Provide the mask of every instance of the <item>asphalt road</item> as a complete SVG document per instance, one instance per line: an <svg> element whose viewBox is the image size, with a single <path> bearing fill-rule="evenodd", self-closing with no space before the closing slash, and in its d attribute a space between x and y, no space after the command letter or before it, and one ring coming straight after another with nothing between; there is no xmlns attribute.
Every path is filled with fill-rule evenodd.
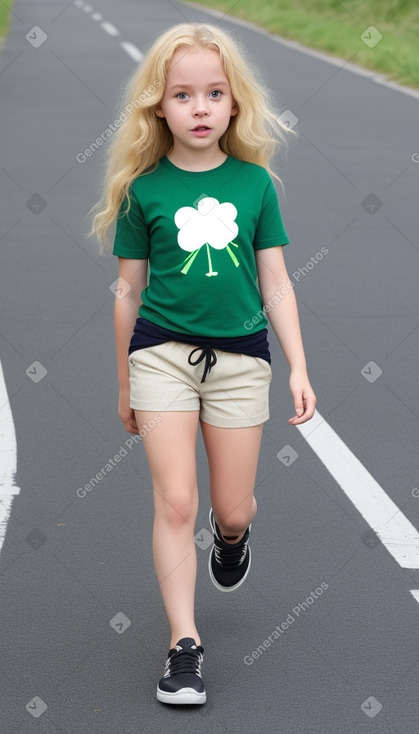
<svg viewBox="0 0 419 734"><path fill-rule="evenodd" d="M317 395L319 412L415 528L419 528L418 451L418 205L419 145L417 137L418 99L353 72L348 66L310 55L224 16L222 20L189 5L161 0L94 4L15 0L11 29L0 58L1 143L0 316L1 359L9 401L0 408L0 421L13 417L17 447L16 493L7 518L5 493L1 497L5 535L0 558L1 609L0 734L131 734L138 732L332 734L417 734L419 723L419 601L412 592L419 589L419 569L400 566L300 433L286 422L293 414L286 362L272 335L273 376L270 420L265 426L256 489L259 511L252 530L252 568L246 583L234 594L219 594L208 579L208 473L201 436L197 446L200 498L196 540L198 553L197 618L205 650L203 671L209 699L203 708L166 707L156 701L155 690L168 650L169 632L151 558L152 492L143 447L126 434L117 416L117 388L112 319L116 258L98 256L98 244L84 237L90 226L85 214L97 200L103 168L103 147L80 163L81 155L116 117L120 90L136 63L121 43L129 42L144 53L157 34L184 19L217 22L234 33L260 62L283 110L298 118L299 140L275 167L285 184L286 196L278 189L285 225L291 240L284 255L295 285L311 381ZM107 464L111 467L84 494L80 492ZM294 461L284 461L284 446L293 448Z"/></svg>

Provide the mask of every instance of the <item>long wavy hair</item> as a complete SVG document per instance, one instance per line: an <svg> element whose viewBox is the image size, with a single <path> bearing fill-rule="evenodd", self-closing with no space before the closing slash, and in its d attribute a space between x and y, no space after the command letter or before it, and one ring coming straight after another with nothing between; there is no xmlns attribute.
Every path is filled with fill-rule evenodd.
<svg viewBox="0 0 419 734"><path fill-rule="evenodd" d="M96 212L88 238L96 234L100 242L102 254L108 249L107 233L110 226L117 218L123 201L127 200L126 214L130 207L129 188L133 180L140 175L146 175L156 169L159 159L173 150L174 140L166 120L157 116L154 111L164 94L167 73L173 56L177 50L198 47L218 51L226 75L230 85L232 95L238 106L238 113L230 119L229 126L219 141L219 147L227 155L262 166L283 185L282 180L269 168L269 161L277 153L288 148L287 134L298 135L278 119L279 113L272 101L272 94L263 81L261 71L240 44L225 31L211 24L193 23L183 23L171 27L156 39L141 62L124 87L121 96L123 111L118 118L120 122L105 153L103 187L101 198L88 214Z"/></svg>

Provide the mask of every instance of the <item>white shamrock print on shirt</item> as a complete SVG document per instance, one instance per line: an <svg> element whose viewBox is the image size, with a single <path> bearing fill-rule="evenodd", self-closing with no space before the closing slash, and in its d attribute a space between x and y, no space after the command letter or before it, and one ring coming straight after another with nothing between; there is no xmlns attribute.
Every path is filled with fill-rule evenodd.
<svg viewBox="0 0 419 734"><path fill-rule="evenodd" d="M175 224L179 228L178 239L178 244L184 250L190 253L185 260L181 272L186 275L200 249L205 245L207 253L209 271L206 276L215 276L219 273L213 270L210 252L210 247L218 250L226 249L236 267L240 265L230 246L239 247L233 241L239 230L235 220L238 213L236 207L230 202L220 203L217 199L210 197L203 197L198 203L198 208L187 206L179 208L174 216Z"/></svg>

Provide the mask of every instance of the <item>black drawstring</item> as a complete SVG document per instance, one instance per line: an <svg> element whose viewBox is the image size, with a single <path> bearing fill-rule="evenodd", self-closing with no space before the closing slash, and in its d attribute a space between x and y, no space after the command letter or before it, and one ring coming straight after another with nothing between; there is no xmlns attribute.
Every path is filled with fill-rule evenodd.
<svg viewBox="0 0 419 734"><path fill-rule="evenodd" d="M217 359L215 351L208 345L203 346L205 347L198 347L193 350L190 354L188 358L188 363L193 366L199 364L205 357L205 366L203 376L201 380L202 384L205 380L207 375L210 371L213 366L217 363ZM194 353L201 350L201 353L194 362L190 359Z"/></svg>

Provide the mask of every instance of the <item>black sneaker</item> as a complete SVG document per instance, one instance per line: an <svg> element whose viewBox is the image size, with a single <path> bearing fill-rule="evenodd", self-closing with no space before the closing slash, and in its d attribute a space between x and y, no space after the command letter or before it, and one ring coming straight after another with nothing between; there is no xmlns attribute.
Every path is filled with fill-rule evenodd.
<svg viewBox="0 0 419 734"><path fill-rule="evenodd" d="M172 704L202 704L206 702L206 693L201 674L201 667L204 651L202 646L197 646L193 638L182 638L174 648L170 649L163 676L157 685L157 699L162 702Z"/></svg>
<svg viewBox="0 0 419 734"><path fill-rule="evenodd" d="M236 543L227 543L222 539L220 530L215 520L212 507L209 514L209 520L214 536L214 544L209 557L209 571L210 577L213 583L219 590L228 592L237 589L244 581L249 571L251 559L251 552L248 544L251 525L248 527L240 541Z"/></svg>

